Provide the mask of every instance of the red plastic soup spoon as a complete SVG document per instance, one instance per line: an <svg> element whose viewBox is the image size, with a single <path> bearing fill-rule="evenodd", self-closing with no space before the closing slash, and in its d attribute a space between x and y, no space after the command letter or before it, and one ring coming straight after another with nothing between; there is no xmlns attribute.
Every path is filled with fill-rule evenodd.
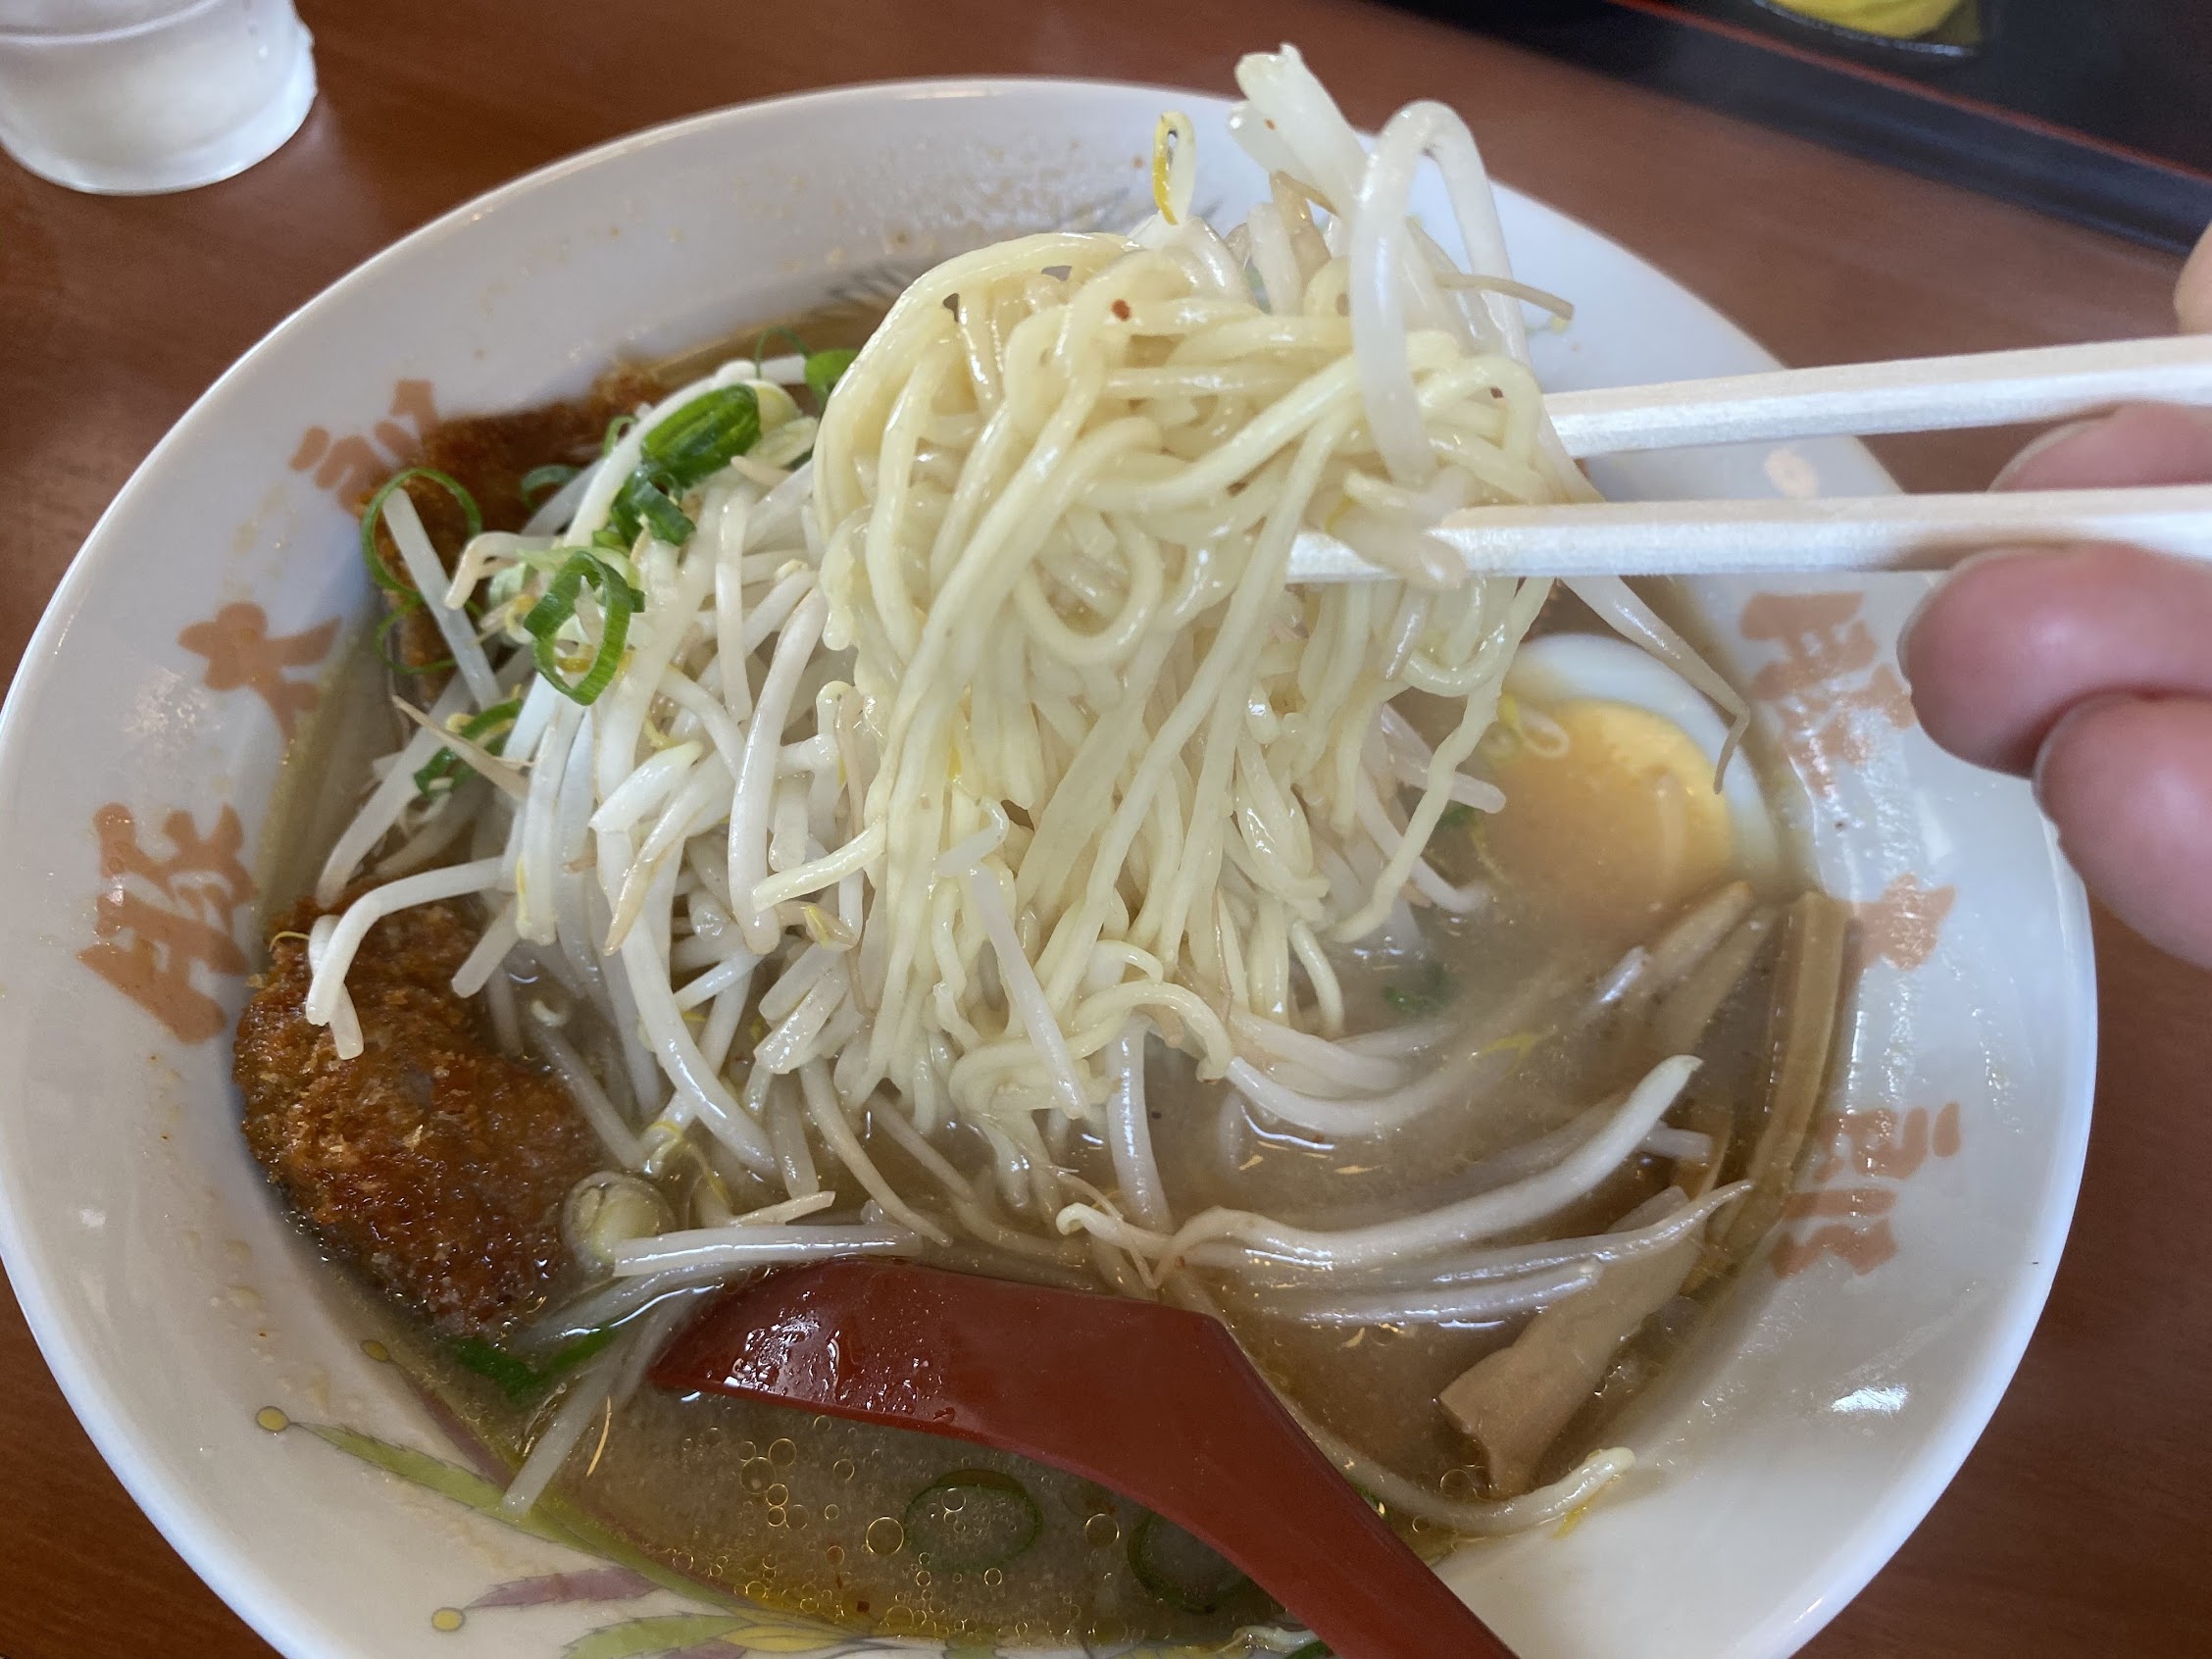
<svg viewBox="0 0 2212 1659"><path fill-rule="evenodd" d="M998 1447L1086 1477L1138 1502L1200 1539L1251 1578L1343 1659L1512 1659L1509 1651L1374 1512L1297 1426L1218 1321L1163 1305L1003 1282L899 1263L853 1260L775 1273L727 1293L671 1345L650 1376L668 1390L746 1395Z"/></svg>

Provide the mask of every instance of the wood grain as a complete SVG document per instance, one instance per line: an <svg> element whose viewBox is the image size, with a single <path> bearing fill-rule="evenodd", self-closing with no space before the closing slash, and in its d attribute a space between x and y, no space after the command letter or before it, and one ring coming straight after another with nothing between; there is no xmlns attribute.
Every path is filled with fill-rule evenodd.
<svg viewBox="0 0 2212 1659"><path fill-rule="evenodd" d="M1595 226L1695 287L1791 363L1808 364L2148 334L2170 326L2171 259L1760 129L1398 12L1331 0L1119 0L1111 6L1002 0L830 4L777 9L644 0L610 8L400 0L363 8L304 0L325 90L304 130L280 154L236 180L176 198L76 197L0 163L0 661L12 670L53 586L103 507L176 416L256 337L363 257L442 210L521 172L640 126L749 98L840 81L970 73L1087 75L1224 88L1239 52L1296 39L1356 120L1373 124L1412 96L1443 97L1469 116L1497 174ZM2212 1653L2212 1580L2201 1559L2212 1517L2212 1231L2198 1220L2212 1146L2212 976L2184 971L2112 924L2099 922L2104 1047L2097 1127L2078 1220L2048 1311L2011 1391L1950 1490L1893 1561L1806 1651L1816 1655L2096 1656ZM116 1659L155 1650L226 1658L268 1651L201 1586L133 1508L66 1409L10 1302L0 1317L0 1651L13 1659ZM1909 488L1979 488L2019 439L2001 431L1884 441L1877 446Z"/></svg>

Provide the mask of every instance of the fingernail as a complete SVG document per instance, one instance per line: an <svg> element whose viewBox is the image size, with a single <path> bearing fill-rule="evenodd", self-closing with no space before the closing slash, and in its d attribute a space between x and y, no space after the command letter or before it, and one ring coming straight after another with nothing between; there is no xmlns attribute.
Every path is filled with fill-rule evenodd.
<svg viewBox="0 0 2212 1659"><path fill-rule="evenodd" d="M2094 426L2102 418L2089 418L2063 424L2036 436L2013 456L1996 475L1989 485L1991 491L2007 489L2022 470L2037 457Z"/></svg>
<svg viewBox="0 0 2212 1659"><path fill-rule="evenodd" d="M2122 692L2108 692L2088 697L2067 709L2047 730L2038 746L2030 777L2033 794L2039 808L2043 806L2045 770L2050 756L2064 732L2077 723L2116 706L2145 701L2141 697Z"/></svg>
<svg viewBox="0 0 2212 1659"><path fill-rule="evenodd" d="M1998 475L1988 480L1989 489L2010 489L2023 468L2048 449L2055 449L2069 438L2078 438L2100 421L2103 416L2090 416L2087 421L2069 421L2064 426L2039 433L2026 443L2026 447L1996 471Z"/></svg>
<svg viewBox="0 0 2212 1659"><path fill-rule="evenodd" d="M1900 628L1895 648L1898 665L1909 686L1912 677L1910 661L1910 648L1913 634L1935 599L1942 590L1944 578L1938 578L1933 582Z"/></svg>
<svg viewBox="0 0 2212 1659"><path fill-rule="evenodd" d="M1992 547L1979 550L1962 558L1933 582L1900 628L1896 645L1897 661L1909 683L1911 677L1909 654L1912 637L1934 603L1951 581L1975 567L1995 559L2034 555L2042 549L2016 547Z"/></svg>

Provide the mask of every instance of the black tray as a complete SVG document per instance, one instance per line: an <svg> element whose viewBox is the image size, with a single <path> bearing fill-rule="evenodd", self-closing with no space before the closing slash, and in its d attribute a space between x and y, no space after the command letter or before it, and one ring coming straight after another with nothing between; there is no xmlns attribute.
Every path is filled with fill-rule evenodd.
<svg viewBox="0 0 2212 1659"><path fill-rule="evenodd" d="M1897 42L1829 25L1755 0L1416 0L1413 7L1866 156L1980 189L2158 246L2185 250L2212 220L2212 0L1971 0L1923 39Z"/></svg>

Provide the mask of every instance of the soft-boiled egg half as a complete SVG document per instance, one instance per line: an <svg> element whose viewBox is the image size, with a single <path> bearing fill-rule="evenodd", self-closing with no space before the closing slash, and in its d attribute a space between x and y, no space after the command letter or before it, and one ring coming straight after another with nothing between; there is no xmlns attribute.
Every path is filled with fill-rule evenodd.
<svg viewBox="0 0 2212 1659"><path fill-rule="evenodd" d="M1773 821L1750 765L1738 754L1715 788L1728 723L1693 687L1657 660L1628 641L1588 634L1560 632L1526 642L1506 678L1497 723L1483 744L1483 771L1503 789L1505 806L1476 822L1483 858L1498 879L1537 910L1602 936L1633 934L1724 880L1741 875L1758 884L1777 871L1779 852Z"/></svg>

